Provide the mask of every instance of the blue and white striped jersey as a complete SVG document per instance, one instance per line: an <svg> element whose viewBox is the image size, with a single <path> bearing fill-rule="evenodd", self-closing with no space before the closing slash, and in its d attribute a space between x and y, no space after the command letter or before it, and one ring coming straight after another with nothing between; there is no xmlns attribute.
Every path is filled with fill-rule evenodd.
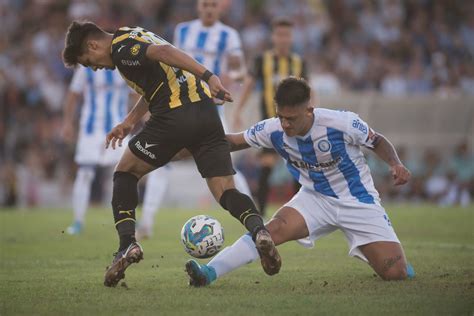
<svg viewBox="0 0 474 316"><path fill-rule="evenodd" d="M92 69L81 66L79 66L75 72L69 88L73 92L83 95L83 101L80 118L79 133L102 138L118 123L122 122L127 112L128 101L130 90L118 71L112 70L98 70L94 72Z"/></svg>
<svg viewBox="0 0 474 316"><path fill-rule="evenodd" d="M227 66L226 57L230 55L235 55L242 56L241 42L238 34L236 30L218 21L210 27L204 26L200 20L196 19L191 21L181 23L176 26L174 36L173 45L188 53L200 63L215 74L219 75L226 72Z"/></svg>
<svg viewBox="0 0 474 316"><path fill-rule="evenodd" d="M379 196L374 186L370 171L360 147L365 146L373 149L372 140L369 136L370 127L355 113L318 108L314 110L314 122L309 132L303 136L289 137L284 133L278 118L272 118L259 122L244 133L245 139L250 146L259 147L274 148L285 161L288 169L292 175L303 187L337 199L352 200L370 204L380 204Z"/></svg>

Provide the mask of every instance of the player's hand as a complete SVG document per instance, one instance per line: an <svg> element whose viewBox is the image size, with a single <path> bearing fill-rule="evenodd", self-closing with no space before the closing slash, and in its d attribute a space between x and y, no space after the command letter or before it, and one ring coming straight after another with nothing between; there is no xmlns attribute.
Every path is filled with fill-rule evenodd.
<svg viewBox="0 0 474 316"><path fill-rule="evenodd" d="M106 148L109 148L110 144L112 148L112 149L116 150L116 146L117 144L120 148L122 146L122 142L125 137L129 134L132 129L133 126L130 125L123 122L114 127L107 135L106 138Z"/></svg>
<svg viewBox="0 0 474 316"><path fill-rule="evenodd" d="M391 173L392 177L394 180L394 185L402 185L407 183L411 176L411 174L409 170L402 164L397 164L391 167Z"/></svg>
<svg viewBox="0 0 474 316"><path fill-rule="evenodd" d="M216 75L213 75L209 78L208 83L212 97L213 97L223 101L221 102L223 103L217 102L217 104L222 104L227 101L228 102L233 102L233 100L229 91L225 89L220 80Z"/></svg>
<svg viewBox="0 0 474 316"><path fill-rule="evenodd" d="M72 123L65 122L62 127L61 132L62 137L66 144L72 144L74 140L74 128Z"/></svg>

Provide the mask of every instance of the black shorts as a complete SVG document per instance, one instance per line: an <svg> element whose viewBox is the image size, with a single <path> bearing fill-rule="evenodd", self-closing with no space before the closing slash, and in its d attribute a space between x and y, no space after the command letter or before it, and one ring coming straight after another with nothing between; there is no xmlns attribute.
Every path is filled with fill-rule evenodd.
<svg viewBox="0 0 474 316"><path fill-rule="evenodd" d="M146 123L143 129L129 141L128 147L138 158L156 167L160 167L168 163L177 152L184 148L188 149L192 154L198 169L203 178L231 175L235 174L232 164L229 146L215 104L209 99L181 106L162 114L154 114Z"/></svg>

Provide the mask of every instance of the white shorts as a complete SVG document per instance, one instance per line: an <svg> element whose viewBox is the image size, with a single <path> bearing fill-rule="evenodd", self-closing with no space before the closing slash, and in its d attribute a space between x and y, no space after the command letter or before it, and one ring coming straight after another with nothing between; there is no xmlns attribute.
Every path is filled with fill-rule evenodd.
<svg viewBox="0 0 474 316"><path fill-rule="evenodd" d="M105 147L105 141L106 135L89 134L79 134L78 142L76 146L75 161L78 165L90 165L109 166L117 164L121 157L127 145L129 139L128 137L123 140L122 147L117 147L114 151L110 146L107 150Z"/></svg>
<svg viewBox="0 0 474 316"><path fill-rule="evenodd" d="M342 200L326 196L302 187L299 191L285 206L290 207L298 211L304 218L310 235L306 238L297 241L305 247L314 247L314 241L338 229L342 230L348 242L350 248L349 255L368 261L358 247L370 243L380 241L400 242L383 207L376 204L367 204L356 201L352 201Z"/></svg>

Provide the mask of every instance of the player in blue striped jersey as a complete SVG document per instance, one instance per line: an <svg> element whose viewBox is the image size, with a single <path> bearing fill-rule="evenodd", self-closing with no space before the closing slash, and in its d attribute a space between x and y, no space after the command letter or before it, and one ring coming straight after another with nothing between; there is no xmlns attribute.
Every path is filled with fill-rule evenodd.
<svg viewBox="0 0 474 316"><path fill-rule="evenodd" d="M114 167L123 153L123 148L117 150L105 149L104 140L108 132L116 125L123 120L128 110L129 98L131 91L125 82L117 71L109 70L100 70L94 71L89 68L79 66L74 73L65 102L63 126L63 136L67 142L72 143L74 139L74 126L76 107L82 98L75 156L75 161L78 166L72 194L72 201L74 216L74 223L66 229L67 233L74 235L79 234L83 230L85 214L89 204L92 183L95 176L97 167ZM148 176L143 208L157 210L165 191L160 188L165 187L167 179L156 175L156 170ZM168 172L164 167L162 172Z"/></svg>
<svg viewBox="0 0 474 316"><path fill-rule="evenodd" d="M355 113L318 108L314 109L310 104L310 88L303 79L289 78L280 82L275 95L275 101L277 105L277 117L261 121L245 132L227 135L233 149L238 150L250 147L274 148L285 161L289 171L302 187L298 193L276 213L266 226L276 244L281 244L295 239L304 246L312 247L316 240L338 229L344 233L349 245L349 255L360 258L371 266L377 274L385 280L401 280L414 275L413 268L407 264L404 252L387 214L381 205L379 196L374 186L370 171L360 147L364 146L370 149L389 165L396 186L404 184L410 179L410 173L400 161L392 144L383 136L375 132ZM201 266L194 260L188 261L186 267L191 285L199 286L207 285L219 277L241 266L258 259L258 253L250 237L245 235L231 246L226 248L207 264ZM262 259L262 265L268 274L278 273L271 260Z"/></svg>

